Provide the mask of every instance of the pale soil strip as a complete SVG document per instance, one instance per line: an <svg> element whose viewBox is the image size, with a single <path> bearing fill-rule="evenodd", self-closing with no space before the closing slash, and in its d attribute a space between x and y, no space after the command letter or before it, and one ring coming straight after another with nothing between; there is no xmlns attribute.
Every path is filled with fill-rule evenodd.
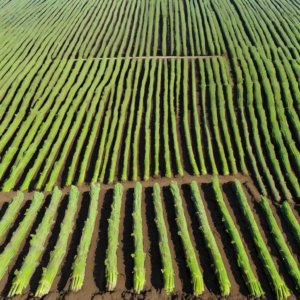
<svg viewBox="0 0 300 300"><path fill-rule="evenodd" d="M202 59L214 57L219 57L222 55L214 55L210 56L146 56L128 57L119 57L119 58L119 59L123 59L127 58L132 59L146 59L148 58L153 59L185 59L183 58L193 59L202 58ZM115 59L115 61L118 57L105 57L107 58L92 58L95 59L100 59L98 60L106 59L110 60L111 59ZM86 59L81 59L84 60L88 60ZM77 60L79 59L75 59L73 60Z"/></svg>

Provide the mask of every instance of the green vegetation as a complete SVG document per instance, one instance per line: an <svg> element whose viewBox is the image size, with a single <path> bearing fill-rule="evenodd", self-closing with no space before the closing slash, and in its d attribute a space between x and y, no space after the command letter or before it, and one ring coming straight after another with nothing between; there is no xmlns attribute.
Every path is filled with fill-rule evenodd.
<svg viewBox="0 0 300 300"><path fill-rule="evenodd" d="M153 199L155 211L155 221L159 235L159 246L162 264L162 274L164 282L164 287L167 293L168 294L172 292L175 286L174 279L174 270L172 264L172 259L169 247L169 243L168 239L167 230L165 224L163 212L162 203L160 193L160 187L158 183L153 184Z"/></svg>
<svg viewBox="0 0 300 300"><path fill-rule="evenodd" d="M236 179L234 182L234 186L240 208L243 215L248 225L248 227L253 239L260 259L264 268L265 272L273 291L275 295L278 300L282 299L286 299L290 294L290 292L278 273L269 252L259 230L247 200L240 182Z"/></svg>
<svg viewBox="0 0 300 300"><path fill-rule="evenodd" d="M295 238L300 248L300 226L297 219L294 214L288 202L286 200L281 206L280 208L283 215L285 219Z"/></svg>
<svg viewBox="0 0 300 300"><path fill-rule="evenodd" d="M7 231L11 225L15 218L16 214L17 214L22 203L24 199L24 195L22 192L18 191L17 190L17 195L12 198L12 199L9 203L8 207L5 212L5 213L1 219L0 224L0 242Z"/></svg>
<svg viewBox="0 0 300 300"><path fill-rule="evenodd" d="M39 285L35 294L36 297L41 297L44 295L49 293L51 286L61 264L66 252L68 242L68 238L72 231L73 226L74 222L74 217L77 210L77 205L79 193L78 189L72 185L70 189L69 201L68 205L63 222L61 224L59 236L54 249L51 253L49 262L46 268L43 269L42 277L39 282Z"/></svg>
<svg viewBox="0 0 300 300"><path fill-rule="evenodd" d="M85 270L87 258L89 251L90 246L92 237L94 231L96 219L98 211L98 201L100 190L100 184L91 183L90 188L90 203L89 207L88 216L85 222L81 237L80 242L77 249L77 254L73 263L72 268L73 272L72 273L72 278L70 286L70 290L77 292L82 288L83 283L85 274Z"/></svg>
<svg viewBox="0 0 300 300"><path fill-rule="evenodd" d="M191 276L191 280L194 296L198 296L203 293L204 289L204 285L202 275L198 263L194 249L190 238L186 221L183 208L182 206L182 202L178 186L176 181L171 181L170 185L170 189L173 196L174 206L176 216L176 220L178 231L178 235L180 236L183 246L185 254L187 265L190 271Z"/></svg>
<svg viewBox="0 0 300 300"><path fill-rule="evenodd" d="M120 212L121 208L123 192L123 186L118 182L114 187L114 192L113 199L111 216L108 220L109 224L108 229L108 247L106 251L106 256L105 263L106 267L105 271L106 281L106 287L107 291L112 291L116 288L118 274L117 267L117 253L119 234Z"/></svg>
<svg viewBox="0 0 300 300"><path fill-rule="evenodd" d="M293 279L296 285L296 289L299 289L300 283L300 271L295 260L292 255L289 249L279 228L275 219L272 211L270 207L267 198L263 197L262 195L260 204L265 214L269 227L271 233L274 241L278 249L278 250L282 257L282 259L288 271L288 272Z"/></svg>
<svg viewBox="0 0 300 300"><path fill-rule="evenodd" d="M149 181L163 177L204 176L208 174L227 176L234 175L251 176L260 194L274 201L282 201L281 212L300 247L300 225L288 202L300 195L300 4L295 0L202 0L148 0L142 1L78 0L28 1L2 0L0 4L0 179L2 192L33 190L51 191L55 185L85 185L92 183L90 208L74 263L70 289L76 291L82 288L89 249L96 219L100 182L111 184L117 181ZM55 214L60 192L55 188L50 206L32 238L26 237L38 210L40 194L35 194L32 205L21 223L12 225L25 199L20 192L10 202L0 221L0 243L12 228L18 228L0 256L0 273L9 266L21 245L31 242L29 252L24 254L24 261L13 280L10 295L21 293L30 279L43 251ZM263 292L251 269L248 257L237 228L224 203L218 180L213 178L213 185L218 205L231 240L243 278L252 296L259 297ZM261 266L266 272L277 299L284 299L290 294L274 265L261 236L240 184L236 182L235 187L242 209L262 262ZM65 254L77 207L78 191L72 186L70 200L60 235L37 292L38 297L48 293ZM196 183L191 183L192 196L204 238L222 294L227 297L231 289L217 245L206 218L203 204ZM202 277L190 239L178 187L172 183L178 228L182 239L195 295L200 295L204 288ZM174 289L174 274L158 185L154 185L154 202L162 263L164 286L169 295ZM134 222L135 248L134 290L139 294L145 287L145 258L142 235L141 202L141 184L135 186ZM113 234L120 219L121 194L114 204L109 229L109 245L106 262L107 290L115 289L118 274L116 252L119 234ZM261 204L266 214L273 236L291 276L300 288L298 269L270 211L267 200L263 198Z"/></svg>
<svg viewBox="0 0 300 300"><path fill-rule="evenodd" d="M245 251L244 247L237 229L228 211L225 203L223 197L221 190L219 186L219 180L216 176L211 179L212 185L219 210L222 216L222 220L226 229L226 231L229 235L237 258L238 267L239 265L244 281L248 288L250 295L255 297L259 297L264 293L259 282L254 275L250 265L249 259Z"/></svg>
<svg viewBox="0 0 300 300"><path fill-rule="evenodd" d="M134 244L135 252L131 255L134 260L133 281L133 288L135 293L139 294L143 290L145 282L145 272L146 274L145 265L145 261L146 253L144 253L143 244L143 230L141 210L142 200L142 186L138 181L135 185L134 190L133 215L132 213L133 219L133 231L132 235L134 238Z"/></svg>
<svg viewBox="0 0 300 300"><path fill-rule="evenodd" d="M0 256L0 279L2 279L9 265L14 257L18 251L21 244L34 220L39 209L42 203L44 197L43 193L35 192L31 203L29 209L26 210L25 215L22 221L16 230L13 234L11 239L3 251Z"/></svg>
<svg viewBox="0 0 300 300"><path fill-rule="evenodd" d="M202 232L207 250L208 250L213 263L212 266L220 287L221 293L224 296L228 296L230 293L230 289L231 285L229 280L227 274L221 255L218 248L213 234L210 227L206 214L205 210L200 194L197 183L195 181L191 181L190 186L192 197L200 227L199 228Z"/></svg>
<svg viewBox="0 0 300 300"><path fill-rule="evenodd" d="M32 275L38 264L38 260L40 256L44 249L47 238L50 233L51 228L54 223L54 217L56 213L59 201L61 197L62 193L56 186L53 190L50 204L46 211L44 216L36 231L36 235L31 235L30 247L28 253L24 259L21 269L15 271L15 276L12 283L12 286L8 295L8 298L18 294L21 294L28 284Z"/></svg>
<svg viewBox="0 0 300 300"><path fill-rule="evenodd" d="M193 171L194 175L200 175L200 173L196 162L195 159L192 147L192 144L190 131L188 119L188 84L187 86L188 78L188 60L184 58L183 63L183 114L183 118L184 130L186 141L188 153L190 161L190 163L192 166Z"/></svg>

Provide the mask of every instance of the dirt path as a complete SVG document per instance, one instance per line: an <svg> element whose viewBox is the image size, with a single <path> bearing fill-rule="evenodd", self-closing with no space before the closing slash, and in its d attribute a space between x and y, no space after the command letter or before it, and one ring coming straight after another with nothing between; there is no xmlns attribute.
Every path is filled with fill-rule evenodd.
<svg viewBox="0 0 300 300"><path fill-rule="evenodd" d="M94 60L96 59L100 60L105 59L111 60L111 59L115 60L119 58L120 59L127 59L125 58L134 59L148 59L146 58L155 59L185 59L185 58L189 59L193 59L202 58L202 59L214 57L219 57L222 55L216 55L212 56L148 56L130 57L117 57L97 58L93 58ZM78 59L73 59L76 60L80 60ZM84 60L88 60L86 59L81 59Z"/></svg>

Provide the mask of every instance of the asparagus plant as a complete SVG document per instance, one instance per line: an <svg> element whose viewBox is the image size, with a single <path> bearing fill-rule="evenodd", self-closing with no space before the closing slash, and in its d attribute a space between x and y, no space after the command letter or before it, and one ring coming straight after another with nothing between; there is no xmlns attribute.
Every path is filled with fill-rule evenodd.
<svg viewBox="0 0 300 300"><path fill-rule="evenodd" d="M264 293L259 282L254 275L250 265L248 257L245 251L244 247L237 229L227 209L225 202L224 202L221 190L219 186L219 182L218 177L214 176L211 180L215 196L218 206L219 210L222 215L222 217L226 231L229 235L231 239L237 259L238 266L239 266L244 280L248 288L250 294L255 297L259 297Z"/></svg>
<svg viewBox="0 0 300 300"><path fill-rule="evenodd" d="M15 256L28 230L36 216L38 210L41 204L44 197L43 193L35 192L30 206L28 210L26 211L25 216L21 223L19 225L17 229L13 234L12 238L3 251L0 256L0 280L1 280L14 256Z"/></svg>
<svg viewBox="0 0 300 300"><path fill-rule="evenodd" d="M228 296L230 293L230 289L231 285L220 253L213 234L209 225L205 210L200 194L197 183L195 181L191 181L190 184L191 192L193 201L200 226L199 228L203 235L207 250L208 250L213 263L212 266L214 268L214 272L216 276L219 283L220 288L222 296Z"/></svg>
<svg viewBox="0 0 300 300"><path fill-rule="evenodd" d="M193 288L193 292L195 296L199 296L204 290L204 285L202 275L199 267L194 249L189 234L183 208L182 206L182 202L177 182L171 181L170 185L170 189L173 196L177 227L178 229L178 235L180 235L183 245L187 263L189 269L191 274L191 281Z"/></svg>
<svg viewBox="0 0 300 300"><path fill-rule="evenodd" d="M17 190L17 195L13 197L11 201L10 201L7 209L5 213L0 222L0 242L13 221L20 207L20 206L24 199L24 195L22 192L18 191Z"/></svg>
<svg viewBox="0 0 300 300"><path fill-rule="evenodd" d="M160 193L160 187L158 183L155 183L153 187L153 196L155 212L155 221L159 235L159 247L161 256L162 268L162 272L164 283L164 287L167 293L168 294L172 292L175 286L174 279L174 272L172 264L172 259L169 247L168 240L167 230L165 224L163 213L162 204Z"/></svg>
<svg viewBox="0 0 300 300"><path fill-rule="evenodd" d="M262 237L255 220L249 205L248 204L247 199L244 193L240 182L236 179L234 182L234 186L237 196L240 207L243 214L247 223L258 253L258 255L263 264L265 272L267 276L272 289L276 296L277 300L286 299L290 296L290 292L284 282L281 278L277 271L273 261L267 248Z"/></svg>
<svg viewBox="0 0 300 300"><path fill-rule="evenodd" d="M70 286L70 290L77 292L81 289L83 284L85 273L85 269L89 250L94 229L97 215L98 211L98 201L100 189L100 183L91 183L90 188L90 202L87 220L86 219L81 238L80 243L77 249L77 254L73 263L72 268L73 272L72 273L72 278Z"/></svg>
<svg viewBox="0 0 300 300"><path fill-rule="evenodd" d="M297 242L299 247L300 247L300 226L288 202L289 201L284 201L280 208L285 219L295 238Z"/></svg>
<svg viewBox="0 0 300 300"><path fill-rule="evenodd" d="M109 224L108 227L108 247L106 251L106 257L105 261L106 269L105 273L106 279L106 287L107 291L112 291L116 288L118 274L117 267L117 253L119 234L120 212L121 208L123 191L123 184L117 183L114 187L114 191L112 209L110 219L108 219Z"/></svg>
<svg viewBox="0 0 300 300"><path fill-rule="evenodd" d="M285 265L289 273L296 284L296 289L300 289L300 271L295 260L292 255L287 245L274 217L270 207L267 199L263 196L261 196L261 201L260 203L262 207L266 217L272 236L277 247L279 251Z"/></svg>
<svg viewBox="0 0 300 300"><path fill-rule="evenodd" d="M58 204L61 197L62 193L57 186L53 189L51 201L49 207L46 211L42 221L39 225L35 235L31 235L30 248L27 255L24 259L21 269L15 271L15 276L13 280L12 286L8 295L8 297L12 297L16 294L22 294L22 291L26 288L33 273L38 264L38 260L42 252L43 252L45 243L48 236L51 228L54 222L54 217L56 213Z"/></svg>
<svg viewBox="0 0 300 300"><path fill-rule="evenodd" d="M134 190L133 215L132 213L133 219L133 231L132 235L134 238L134 243L135 251L132 255L134 262L134 271L133 284L134 292L138 294L143 289L145 282L145 260L146 254L143 250L143 229L141 211L141 206L142 186L138 181L135 185Z"/></svg>
<svg viewBox="0 0 300 300"><path fill-rule="evenodd" d="M46 268L43 269L43 273L37 290L35 296L37 297L41 297L49 292L51 286L60 266L65 255L69 236L72 231L74 217L77 209L77 205L79 193L78 189L72 185L70 189L70 193L68 206L66 211L64 219L61 225L61 228L59 236L54 249L51 253L49 262Z"/></svg>

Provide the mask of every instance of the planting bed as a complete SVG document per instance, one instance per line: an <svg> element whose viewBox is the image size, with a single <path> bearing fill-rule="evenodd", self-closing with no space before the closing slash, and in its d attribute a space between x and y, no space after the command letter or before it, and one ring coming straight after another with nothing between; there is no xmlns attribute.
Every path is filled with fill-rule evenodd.
<svg viewBox="0 0 300 300"><path fill-rule="evenodd" d="M300 234L299 215L300 183L300 6L298 0L194 0L1 0L0 7L0 291L3 299L12 296L16 299L189 299L246 299L259 298L280 300L300 298Z"/></svg>
<svg viewBox="0 0 300 300"><path fill-rule="evenodd" d="M90 200L89 195L90 186L83 186L79 188L80 193L77 211L75 217L74 230L69 237L67 251L48 295L44 299L172 299L190 299L192 292L192 288L181 241L177 231L172 196L169 186L171 179L162 179L158 181L161 187L162 204L175 276L175 289L168 297L164 290L161 269L161 261L158 242L158 233L154 220L153 185L157 180L150 180L142 184L142 215L145 259L146 281L144 289L140 295L133 294L133 259L131 255L134 251L132 232L133 192L134 183L125 183L121 207L119 244L117 252L118 262L118 279L116 289L113 293L105 292L105 253L108 243L107 230L113 196L113 185L102 185L100 190L98 213L88 257L85 277L82 290L76 293L69 291L72 272L71 268L87 214ZM202 237L191 196L189 185L190 180L195 180L198 184L210 226L215 238L231 284L231 291L229 299L249 299L248 291L241 275L229 236L226 232L219 212L210 181L211 176L207 175L196 178L189 176L176 180L178 184L183 203L185 217L187 221L188 229L204 281L205 289L199 299L216 299L221 297L219 287L211 266L212 263ZM248 176L220 176L219 180L226 206L233 219L241 238L253 272L260 283L267 299L273 299L274 296L263 269L247 226L241 214L233 187L233 179L239 178L259 229L275 264L276 268L293 295L288 299L297 299L299 295L292 280L286 270L270 234L262 209L259 205L260 197L258 190ZM58 237L60 225L67 207L69 188L64 188L62 197L58 207L54 225L45 246L45 250L41 257L40 262L22 296L16 296L12 299L31 299L35 293L42 273L42 268L47 266L50 252L52 251ZM2 294L5 298L10 289L14 271L19 268L29 248L29 231L18 252L0 283ZM283 218L278 205L270 205L278 224L296 261L299 261L299 249L288 227ZM13 225L9 230L0 246L2 251L12 234L22 219L25 209L29 207L29 200L33 198L33 193L25 193L24 201ZM32 234L42 218L51 197L50 193L45 193L45 200L30 230ZM7 202L15 193L1 194L1 216L7 208ZM294 215L299 216L299 205L291 205Z"/></svg>

